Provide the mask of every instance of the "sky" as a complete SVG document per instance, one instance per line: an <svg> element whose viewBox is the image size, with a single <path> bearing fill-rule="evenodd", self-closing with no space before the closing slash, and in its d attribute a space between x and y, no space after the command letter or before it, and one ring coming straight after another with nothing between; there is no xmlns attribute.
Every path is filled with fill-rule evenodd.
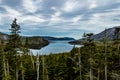
<svg viewBox="0 0 120 80"><path fill-rule="evenodd" d="M26 36L45 36L64 37L72 37L76 39L77 39L81 38L84 32L88 33L91 32L95 34L99 33L100 32L106 28L110 28L116 26L120 26L120 0L0 0L0 32L9 33L10 26L15 17L16 19L17 17L17 22L21 27L21 35Z"/></svg>

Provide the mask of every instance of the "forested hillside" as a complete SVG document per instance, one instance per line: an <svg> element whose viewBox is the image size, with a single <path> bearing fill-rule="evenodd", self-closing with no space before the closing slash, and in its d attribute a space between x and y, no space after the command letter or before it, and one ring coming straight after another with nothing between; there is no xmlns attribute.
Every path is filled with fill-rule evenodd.
<svg viewBox="0 0 120 80"><path fill-rule="evenodd" d="M1 48L0 51L1 54L0 59L0 79L9 80L15 80L15 63L17 62L18 75L18 79L21 80L37 80L38 77L39 79L40 80L89 80L90 76L90 67L92 70L91 76L93 79L91 80L104 80L105 78L105 62L107 65L107 76L108 80L113 80L120 79L120 55L118 51L117 47L118 46L113 44L113 45L110 46L109 44L107 47L107 54L105 55L105 47L103 46L89 45L91 46L84 46L80 48L75 48L69 53L52 54L48 55L43 55L39 54L35 56L30 53L25 52L20 55L19 55L16 52L16 51L7 52L3 51L4 47L0 47ZM18 55L18 56L13 56L13 54L17 54ZM107 57L107 60L105 60L105 56Z"/></svg>

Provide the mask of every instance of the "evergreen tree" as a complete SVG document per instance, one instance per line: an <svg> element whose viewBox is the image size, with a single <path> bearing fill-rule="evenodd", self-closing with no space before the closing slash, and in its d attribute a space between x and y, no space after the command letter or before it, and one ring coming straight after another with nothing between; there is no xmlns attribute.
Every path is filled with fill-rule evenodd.
<svg viewBox="0 0 120 80"><path fill-rule="evenodd" d="M17 23L16 21L18 20L15 18L12 23L11 25L11 29L9 29L11 33L9 37L9 42L8 43L10 47L14 49L15 48L19 48L21 46L20 35L19 35L21 27L20 29L20 27Z"/></svg>
<svg viewBox="0 0 120 80"><path fill-rule="evenodd" d="M105 63L105 80L107 80L108 76L107 63L107 33L106 29L105 29L103 41L104 45L104 50L105 60L104 65Z"/></svg>
<svg viewBox="0 0 120 80"><path fill-rule="evenodd" d="M14 74L15 75L15 79L18 80L18 78L19 74L18 76L19 69L19 65L20 67L19 60L20 56L17 55L19 54L18 51L20 51L21 45L21 40L19 39L21 39L19 34L20 32L20 27L17 23L17 19L15 18L12 23L11 25L11 29L9 29L10 31L9 39L7 49L6 50L8 54L8 60L9 58L8 62L9 60L8 64L9 63L11 67L11 71L14 71L10 74Z"/></svg>

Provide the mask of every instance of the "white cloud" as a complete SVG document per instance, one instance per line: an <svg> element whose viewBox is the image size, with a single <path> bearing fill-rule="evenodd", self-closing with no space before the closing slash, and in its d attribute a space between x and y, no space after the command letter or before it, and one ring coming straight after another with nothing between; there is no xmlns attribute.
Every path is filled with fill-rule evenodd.
<svg viewBox="0 0 120 80"><path fill-rule="evenodd" d="M6 14L16 17L18 17L22 15L20 12L10 7L6 6L1 6L8 12Z"/></svg>
<svg viewBox="0 0 120 80"><path fill-rule="evenodd" d="M36 0L36 3L40 3L44 1L42 0Z"/></svg>
<svg viewBox="0 0 120 80"><path fill-rule="evenodd" d="M23 23L27 25L34 25L42 23L46 21L44 18L37 16L33 16L27 15L29 16L23 16L18 18L20 21L20 23Z"/></svg>
<svg viewBox="0 0 120 80"><path fill-rule="evenodd" d="M38 8L36 4L35 6L35 2L32 0L22 0L23 3L22 3L25 10L31 13L32 13L36 12ZM41 1L42 0L40 0L40 1Z"/></svg>
<svg viewBox="0 0 120 80"><path fill-rule="evenodd" d="M50 19L49 20L49 24L47 25L55 25L55 24L63 22L64 20L61 16L62 12L58 11L57 11L53 14L52 14Z"/></svg>
<svg viewBox="0 0 120 80"><path fill-rule="evenodd" d="M3 25L10 24L14 18L17 18L21 16L21 14L17 11L14 10L14 9L7 7L3 7L7 10L6 11L3 15L3 13L0 13L0 25Z"/></svg>
<svg viewBox="0 0 120 80"><path fill-rule="evenodd" d="M75 23L78 22L82 17L82 15L79 15L75 17L71 20Z"/></svg>
<svg viewBox="0 0 120 80"><path fill-rule="evenodd" d="M79 8L81 7L79 6L84 6L78 2L81 2L78 0L67 0L64 5L63 4L62 10L66 12L71 12Z"/></svg>
<svg viewBox="0 0 120 80"><path fill-rule="evenodd" d="M54 25L62 22L63 19L59 17L51 17L50 21L49 19L49 24L47 25Z"/></svg>
<svg viewBox="0 0 120 80"><path fill-rule="evenodd" d="M0 0L0 5L2 2L2 0Z"/></svg>
<svg viewBox="0 0 120 80"><path fill-rule="evenodd" d="M23 16L21 15L23 14L18 11L8 6L2 5L1 7L6 10L5 11L4 13L0 13L0 25L10 24L13 19L16 18Z"/></svg>
<svg viewBox="0 0 120 80"><path fill-rule="evenodd" d="M96 7L101 7L110 6L111 4L118 3L118 0L113 0L115 1L111 0L93 0L93 4L94 3L98 6ZM91 2L91 0L88 1Z"/></svg>
<svg viewBox="0 0 120 80"><path fill-rule="evenodd" d="M109 22L111 21L112 23L112 19L114 19L116 15L119 15L120 11L112 10L111 11L111 12L98 13L93 14L93 17L90 19L93 19L98 20L99 18L99 22L106 22L104 21Z"/></svg>
<svg viewBox="0 0 120 80"><path fill-rule="evenodd" d="M89 9L92 9L97 7L97 5L96 1L92 1L92 2L89 7Z"/></svg>
<svg viewBox="0 0 120 80"><path fill-rule="evenodd" d="M53 6L52 8L51 6L51 10L57 11L58 9L57 8Z"/></svg>
<svg viewBox="0 0 120 80"><path fill-rule="evenodd" d="M61 12L56 12L52 15L50 16L52 17L59 17L61 14Z"/></svg>
<svg viewBox="0 0 120 80"><path fill-rule="evenodd" d="M97 4L95 0L91 1L92 0L67 0L64 5L63 4L62 10L66 12L71 12L79 10L84 9L88 7L88 9L92 9L98 6L97 5Z"/></svg>
<svg viewBox="0 0 120 80"><path fill-rule="evenodd" d="M101 15L97 14L93 14L91 18L88 22L90 24L97 24L101 22L101 20L103 17L101 19Z"/></svg>
<svg viewBox="0 0 120 80"><path fill-rule="evenodd" d="M67 2L65 5L63 10L67 12L71 12L73 10L73 6L74 7L72 2Z"/></svg>
<svg viewBox="0 0 120 80"><path fill-rule="evenodd" d="M3 25L7 23L11 24L9 23L12 23L9 21L11 21L15 18L17 18L19 20L18 23L22 23L28 25L28 24L32 25L36 25L42 23L46 21L43 16L40 15L42 14L36 15L24 15L20 12L10 7L6 6L1 6L7 11L3 14L4 13L0 13L0 24Z"/></svg>

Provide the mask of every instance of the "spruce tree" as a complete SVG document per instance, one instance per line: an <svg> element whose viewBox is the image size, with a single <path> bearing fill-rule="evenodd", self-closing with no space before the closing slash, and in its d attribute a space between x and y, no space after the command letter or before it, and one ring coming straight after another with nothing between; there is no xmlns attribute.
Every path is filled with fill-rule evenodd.
<svg viewBox="0 0 120 80"><path fill-rule="evenodd" d="M15 79L18 80L18 75L20 63L19 65L19 58L18 54L20 54L16 51L20 50L21 46L21 39L19 33L20 33L20 29L21 29L19 25L17 23L17 19L15 18L12 23L11 26L10 30L9 28L10 32L8 44L8 50L7 48L8 52L7 50L9 57L8 56L9 62L9 64L12 64L10 65L13 71L13 72L11 73L15 75Z"/></svg>
<svg viewBox="0 0 120 80"><path fill-rule="evenodd" d="M14 49L15 48L19 48L21 46L20 35L19 35L21 27L20 29L20 27L17 23L17 19L15 18L12 23L11 25L11 29L9 29L11 34L10 34L9 38L9 42L8 43L10 47Z"/></svg>

